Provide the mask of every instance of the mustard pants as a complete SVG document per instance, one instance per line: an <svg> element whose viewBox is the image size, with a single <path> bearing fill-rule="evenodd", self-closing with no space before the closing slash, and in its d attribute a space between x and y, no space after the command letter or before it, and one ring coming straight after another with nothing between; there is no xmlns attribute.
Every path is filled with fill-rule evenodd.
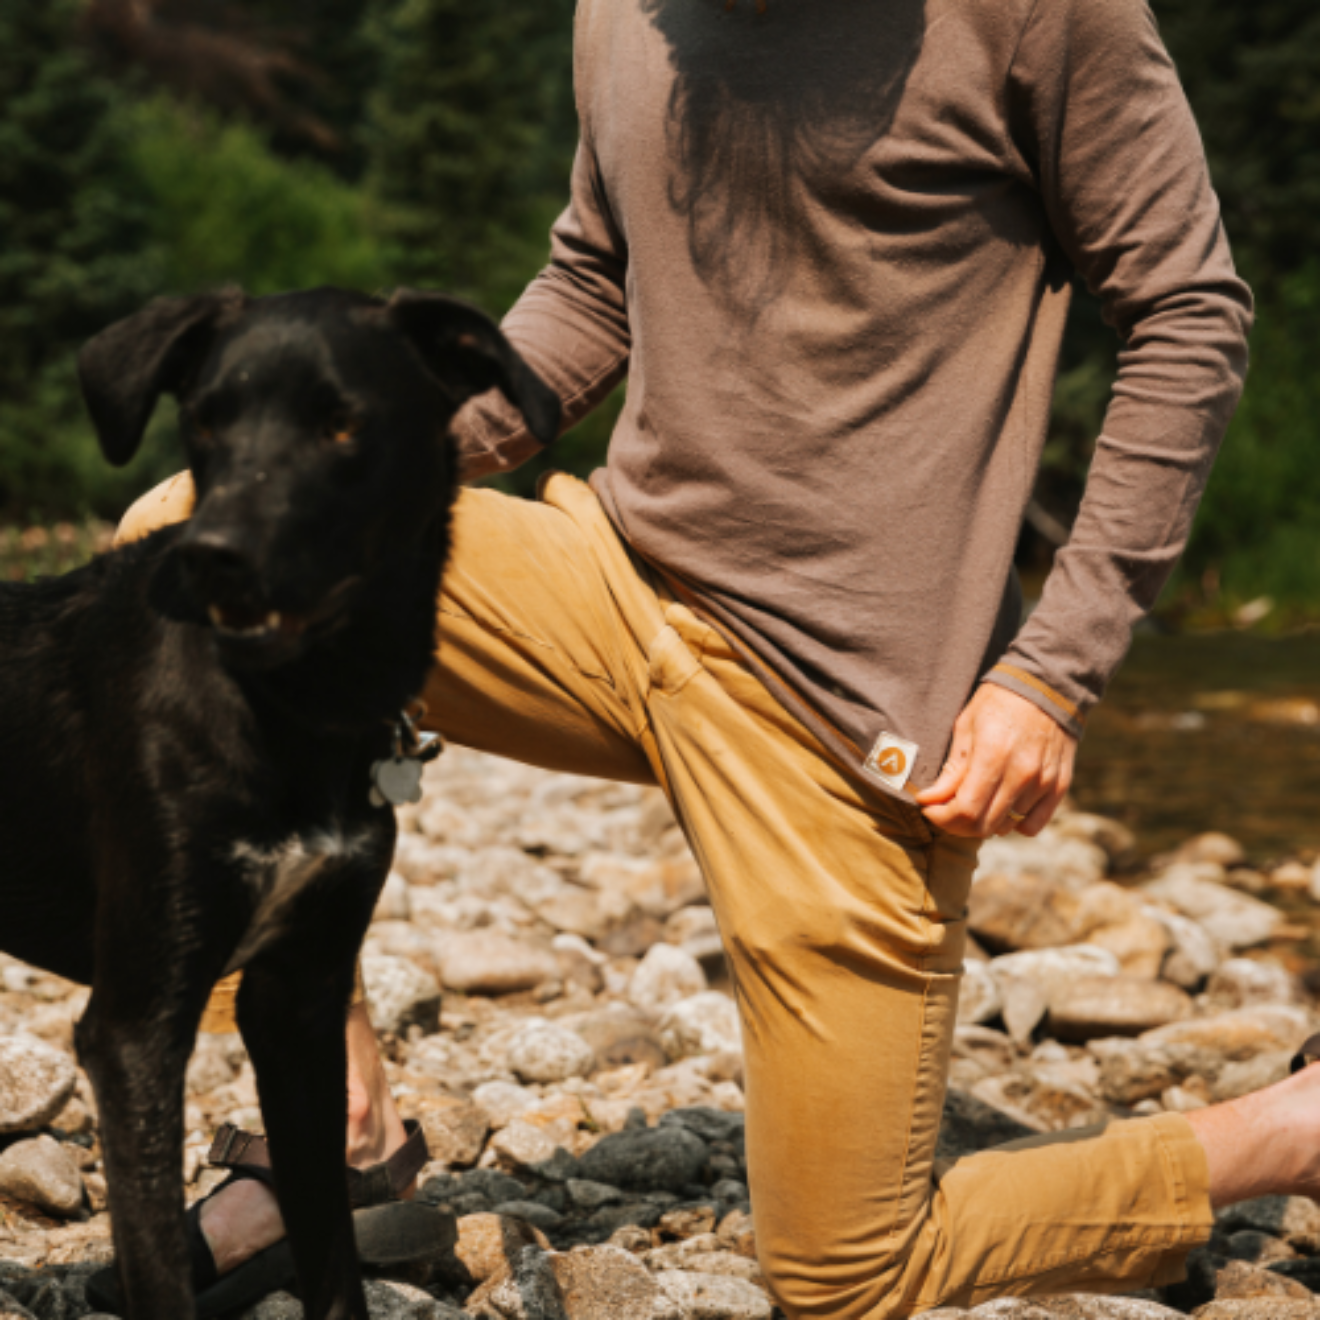
<svg viewBox="0 0 1320 1320"><path fill-rule="evenodd" d="M1123 1291L1177 1280L1188 1250L1209 1238L1211 1219L1204 1152L1183 1116L1168 1114L996 1149L936 1169L934 1159L952 1037L976 844L935 831L915 808L858 790L713 629L676 601L627 552L588 486L557 474L535 504L482 489L463 491L456 506L453 552L439 605L440 657L425 697L433 726L457 743L554 770L657 785L666 792L706 877L734 977L745 1047L748 1157L760 1264L788 1316L893 1320L943 1305L969 1306L1003 1295ZM120 533L127 538L189 515L193 491L186 474L144 497L130 512Z"/></svg>

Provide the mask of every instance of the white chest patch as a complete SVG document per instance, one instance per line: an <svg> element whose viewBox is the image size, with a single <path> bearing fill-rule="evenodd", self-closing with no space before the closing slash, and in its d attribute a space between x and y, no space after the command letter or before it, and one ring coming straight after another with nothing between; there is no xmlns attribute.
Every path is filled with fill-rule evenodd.
<svg viewBox="0 0 1320 1320"><path fill-rule="evenodd" d="M366 830L350 835L333 825L328 830L290 836L274 846L259 847L242 840L231 846L231 857L258 903L244 938L228 963L226 974L241 967L288 928L299 899L343 863L370 856L375 836Z"/></svg>

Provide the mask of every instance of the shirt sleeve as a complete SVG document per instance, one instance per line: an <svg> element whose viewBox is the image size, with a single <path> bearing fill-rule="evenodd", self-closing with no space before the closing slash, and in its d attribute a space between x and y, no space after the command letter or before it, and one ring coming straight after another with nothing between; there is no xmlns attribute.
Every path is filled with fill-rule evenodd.
<svg viewBox="0 0 1320 1320"><path fill-rule="evenodd" d="M627 373L630 345L626 290L627 248L610 212L594 154L585 138L578 148L572 174L570 203L552 228L550 260L504 319L503 331L533 369L559 396L563 412L561 430L567 430L595 408ZM455 419L453 430L458 443L462 478L468 480L512 469L542 449L515 408L499 394L491 392L469 403Z"/></svg>
<svg viewBox="0 0 1320 1320"><path fill-rule="evenodd" d="M1134 624L1151 608L1185 545L1192 517L1245 378L1252 295L1235 273L1195 121L1145 0L1038 0L1009 74L1009 114L1016 143L1036 181L1056 241L1103 305L1104 316L1123 339L1118 375L1071 538L1058 555L1037 608L988 680L1024 695L1076 734L1128 650Z"/></svg>

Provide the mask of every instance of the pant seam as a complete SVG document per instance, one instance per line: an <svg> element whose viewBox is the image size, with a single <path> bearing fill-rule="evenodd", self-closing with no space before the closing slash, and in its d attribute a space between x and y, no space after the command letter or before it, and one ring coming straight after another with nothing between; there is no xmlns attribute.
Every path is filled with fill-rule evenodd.
<svg viewBox="0 0 1320 1320"><path fill-rule="evenodd" d="M905 1134L905 1147L899 1170L899 1178L896 1199L897 1204L896 1223L886 1236L885 1241L892 1240L902 1233L907 1221L904 1216L904 1204L917 1107L917 1098L921 1087L922 1069L929 1002L930 980L926 979L923 984L916 1048L916 1065L912 1073L913 1081L907 1128ZM925 955L922 959L922 971L925 976Z"/></svg>
<svg viewBox="0 0 1320 1320"><path fill-rule="evenodd" d="M1048 1259L1029 1270L1009 1270L999 1274L980 1276L972 1287L971 1296L975 1299L985 1288L1006 1283L1023 1283L1040 1277L1058 1269L1096 1260L1144 1246L1149 1251L1167 1252L1180 1246L1183 1233L1177 1226L1168 1226L1158 1231L1142 1226L1133 1226L1117 1241L1113 1241L1102 1248ZM950 1294L942 1294L933 1301L921 1301L915 1304L920 1306L942 1305ZM980 1304L974 1300L971 1305Z"/></svg>
<svg viewBox="0 0 1320 1320"><path fill-rule="evenodd" d="M1190 1207L1187 1202L1186 1185L1169 1145L1166 1136L1159 1126L1155 1126L1155 1134L1166 1170L1166 1175L1179 1216L1180 1225L1184 1230L1190 1228Z"/></svg>

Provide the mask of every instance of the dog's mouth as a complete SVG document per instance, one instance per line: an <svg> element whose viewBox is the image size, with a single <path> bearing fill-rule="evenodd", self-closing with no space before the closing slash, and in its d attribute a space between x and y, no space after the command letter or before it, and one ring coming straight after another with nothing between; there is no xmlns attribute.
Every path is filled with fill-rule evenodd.
<svg viewBox="0 0 1320 1320"><path fill-rule="evenodd" d="M245 641L263 641L278 637L292 639L302 635L308 623L304 618L281 611L214 603L208 606L208 616L215 630L224 636Z"/></svg>

